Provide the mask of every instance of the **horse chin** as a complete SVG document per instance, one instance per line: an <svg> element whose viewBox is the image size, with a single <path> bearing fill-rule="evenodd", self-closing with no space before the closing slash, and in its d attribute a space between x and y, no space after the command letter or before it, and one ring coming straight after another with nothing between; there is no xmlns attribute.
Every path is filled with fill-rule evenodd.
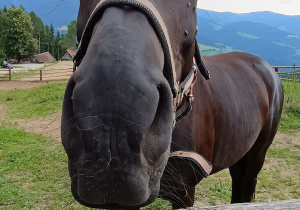
<svg viewBox="0 0 300 210"><path fill-rule="evenodd" d="M160 188L160 182L168 157L168 152L165 152L158 161L159 163L155 166L151 166L143 161L143 158L137 157L143 155L134 155L134 158L129 158L128 162L136 162L136 164L127 164L120 168L111 169L110 167L101 167L101 164L94 165L86 164L88 162L82 158L74 164L69 161L69 170L72 184L71 185L72 193L75 199L80 203L88 207L97 208L114 208L129 209L143 207L153 202L158 196Z"/></svg>
<svg viewBox="0 0 300 210"><path fill-rule="evenodd" d="M76 186L76 182L72 182L72 193L75 199L81 204L87 207L95 208L108 209L134 209L138 208L143 207L151 203L158 197L159 191L159 182L155 183L157 184L152 189L148 188L139 191L139 193L133 193L129 190L138 186L131 186L127 188L128 189L123 191L126 187L119 189L115 189L116 193L118 191L123 195L118 195L123 199L115 199L115 193L114 195L107 193L108 197L97 197L97 195L105 194L107 192L104 190L101 192L95 192L91 191L87 193L79 190L78 186Z"/></svg>
<svg viewBox="0 0 300 210"><path fill-rule="evenodd" d="M102 204L88 203L82 200L78 197L78 195L73 193L74 198L81 204L87 207L93 208L108 209L138 209L142 207L146 206L152 203L158 197L158 193L154 193L150 195L147 201L141 204L137 205L133 205L133 206L125 204L119 203L108 203Z"/></svg>

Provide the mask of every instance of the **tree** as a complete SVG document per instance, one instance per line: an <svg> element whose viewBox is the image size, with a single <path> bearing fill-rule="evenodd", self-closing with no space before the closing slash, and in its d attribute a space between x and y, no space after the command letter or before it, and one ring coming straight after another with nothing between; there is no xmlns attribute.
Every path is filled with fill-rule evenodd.
<svg viewBox="0 0 300 210"><path fill-rule="evenodd" d="M64 35L61 40L60 44L64 50L69 49L69 48L75 50L75 48L77 37L77 22L78 21L74 20L73 21L72 20L68 26L68 30L67 34Z"/></svg>
<svg viewBox="0 0 300 210"><path fill-rule="evenodd" d="M5 44L6 53L7 57L14 58L21 60L22 58L31 56L37 49L37 40L33 38L33 25L30 16L25 13L21 8L17 8L10 7L5 15L7 20L5 25L7 29L7 40L9 40Z"/></svg>
<svg viewBox="0 0 300 210"><path fill-rule="evenodd" d="M7 32L6 27L5 29L6 21L5 13L4 11L0 9L0 58L1 60L5 59L6 55L5 57L5 44Z"/></svg>
<svg viewBox="0 0 300 210"><path fill-rule="evenodd" d="M32 11L28 14L31 18L31 20L33 24L33 36L37 41L38 39L38 49L36 53L38 53L45 52L40 49L43 49L43 46L41 46L41 42L45 41L46 34L45 29L45 27L40 17L39 17Z"/></svg>
<svg viewBox="0 0 300 210"><path fill-rule="evenodd" d="M26 12L25 8L21 5L18 7L20 8L25 12Z"/></svg>
<svg viewBox="0 0 300 210"><path fill-rule="evenodd" d="M55 51L53 55L56 59L57 58L58 61L62 55L61 55L63 51L62 50L62 46L61 48L60 44L62 37L59 31L58 30L54 41L55 43Z"/></svg>
<svg viewBox="0 0 300 210"><path fill-rule="evenodd" d="M55 46L54 35L54 31L55 31L53 26L51 23L49 30L50 30L49 33L49 38L50 52L51 55L54 55L55 53L54 44Z"/></svg>
<svg viewBox="0 0 300 210"><path fill-rule="evenodd" d="M44 28L45 32L45 36L43 40L42 39L43 50L41 51L46 52L46 51L49 52L50 50L50 27L47 25L45 25Z"/></svg>
<svg viewBox="0 0 300 210"><path fill-rule="evenodd" d="M6 13L7 11L6 4L3 9L3 12Z"/></svg>

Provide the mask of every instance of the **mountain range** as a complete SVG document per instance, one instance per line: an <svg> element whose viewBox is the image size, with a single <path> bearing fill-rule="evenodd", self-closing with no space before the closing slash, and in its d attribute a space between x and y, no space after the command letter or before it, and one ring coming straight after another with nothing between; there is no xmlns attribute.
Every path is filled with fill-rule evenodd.
<svg viewBox="0 0 300 210"><path fill-rule="evenodd" d="M286 65L290 66L295 63L300 65L300 27L298 27L300 22L300 16L288 16L267 12L261 12L245 14L222 13L202 10L198 10L197 15L199 30L197 37L201 50L203 54L212 54L231 51L240 51L258 55L268 61L272 65Z"/></svg>
<svg viewBox="0 0 300 210"><path fill-rule="evenodd" d="M300 65L300 16L289 16L268 12L259 12L244 14L236 14L227 12L223 13L197 9L197 19L199 30L197 37L202 54L212 54L233 51L240 51L255 54L265 59L272 65L286 65L290 66L295 63ZM77 18L77 14L79 6L79 0L0 0L0 8L7 7L13 5L16 7L22 5L27 12L34 11L43 20L44 24L50 25L51 23L58 30L65 30L67 25L73 20Z"/></svg>

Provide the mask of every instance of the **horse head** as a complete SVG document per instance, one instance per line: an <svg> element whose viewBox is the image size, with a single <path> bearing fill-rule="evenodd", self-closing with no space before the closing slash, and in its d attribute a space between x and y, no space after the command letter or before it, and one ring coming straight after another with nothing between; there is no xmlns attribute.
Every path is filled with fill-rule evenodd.
<svg viewBox="0 0 300 210"><path fill-rule="evenodd" d="M196 15L197 0L80 0L80 8L78 16L78 32L77 37L80 41L75 60L77 69L71 77L66 89L63 105L62 124L62 141L68 156L72 192L77 201L84 205L91 207L110 208L133 208L147 205L156 199L159 193L161 178L169 157L172 132L175 120L175 113L191 89L191 84L195 77L193 60L195 49L195 37L197 32Z"/></svg>

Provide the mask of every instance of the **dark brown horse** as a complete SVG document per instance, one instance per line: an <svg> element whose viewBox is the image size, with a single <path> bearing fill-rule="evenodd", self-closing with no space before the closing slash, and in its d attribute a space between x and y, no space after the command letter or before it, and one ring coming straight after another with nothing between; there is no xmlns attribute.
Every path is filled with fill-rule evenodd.
<svg viewBox="0 0 300 210"><path fill-rule="evenodd" d="M80 42L75 61L78 67L70 79L65 93L62 118L62 141L69 158L69 168L72 192L76 200L85 206L101 208L115 208L132 209L147 205L159 197L170 200L174 208L193 206L195 187L203 177L229 167L232 178L232 202L248 202L252 200L255 190L257 176L263 165L266 152L276 133L282 109L283 94L280 80L269 64L255 56L243 53L230 53L204 57L201 61L195 37L197 32L196 15L197 0L81 0L78 22L78 38ZM174 126L174 122L188 113L192 102L193 110Z"/></svg>

